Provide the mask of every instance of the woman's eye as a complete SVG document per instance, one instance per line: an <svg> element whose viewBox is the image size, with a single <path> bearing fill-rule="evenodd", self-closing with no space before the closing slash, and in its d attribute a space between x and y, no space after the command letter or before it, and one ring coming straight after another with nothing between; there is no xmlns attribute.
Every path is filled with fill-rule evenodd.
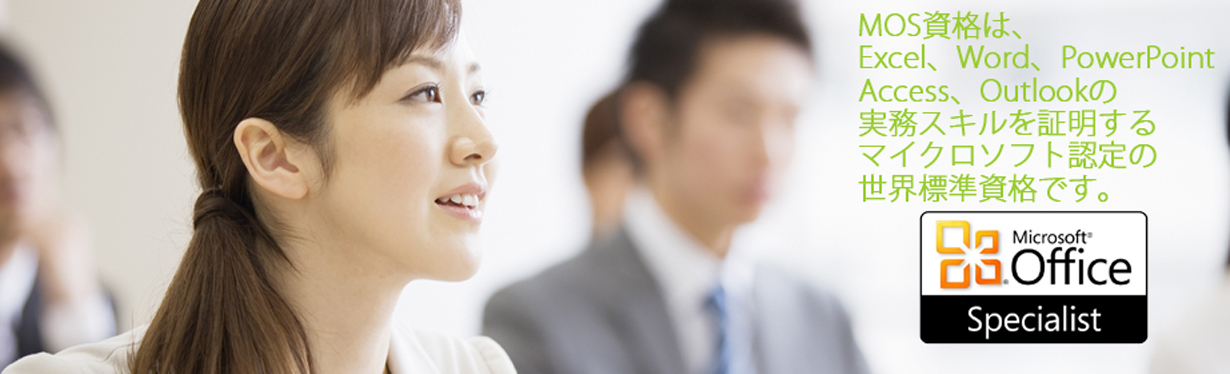
<svg viewBox="0 0 1230 374"><path fill-rule="evenodd" d="M471 101L473 105L480 106L484 105L485 99L486 94L484 90L480 90L471 95Z"/></svg>
<svg viewBox="0 0 1230 374"><path fill-rule="evenodd" d="M410 94L407 99L416 101L438 103L440 102L440 91L438 87L434 86L426 86Z"/></svg>

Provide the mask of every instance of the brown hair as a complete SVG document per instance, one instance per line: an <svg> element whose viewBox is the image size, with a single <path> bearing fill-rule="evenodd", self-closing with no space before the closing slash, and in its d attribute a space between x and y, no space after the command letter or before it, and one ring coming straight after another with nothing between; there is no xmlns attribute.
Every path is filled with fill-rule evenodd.
<svg viewBox="0 0 1230 374"><path fill-rule="evenodd" d="M237 124L248 117L271 121L283 133L313 146L321 155L327 173L333 160L327 141L326 104L340 90L348 89L354 101L368 94L388 69L397 66L419 47L443 48L454 38L459 23L460 3L456 0L359 0L353 1L201 0L191 18L184 44L179 81L179 103L190 153L196 162L200 187L204 190L196 202L193 215L194 232L183 259L160 306L129 365L133 373L260 373L265 374L310 373L312 365L306 330L270 277L271 265L290 262L269 227L278 227L269 214L259 214L249 188L247 171L231 137Z"/></svg>
<svg viewBox="0 0 1230 374"><path fill-rule="evenodd" d="M582 165L583 172L589 170L597 160L611 153L619 154L626 151L620 136L620 127L618 119L617 100L618 92L610 92L603 97L591 107L584 120L581 143Z"/></svg>

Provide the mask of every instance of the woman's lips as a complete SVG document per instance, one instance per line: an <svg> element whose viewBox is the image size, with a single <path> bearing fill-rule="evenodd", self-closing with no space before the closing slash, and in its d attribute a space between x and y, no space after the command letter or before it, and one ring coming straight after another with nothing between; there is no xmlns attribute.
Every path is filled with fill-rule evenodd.
<svg viewBox="0 0 1230 374"><path fill-rule="evenodd" d="M471 183L457 188L444 195L434 200L435 204L446 212L461 219L476 223L481 222L482 216L481 204L482 200L485 196L486 192L484 187L475 183Z"/></svg>
<svg viewBox="0 0 1230 374"><path fill-rule="evenodd" d="M461 219L476 223L480 223L482 218L482 211L476 206L472 207L454 204L450 202L443 202L437 201L435 204L446 212Z"/></svg>
<svg viewBox="0 0 1230 374"><path fill-rule="evenodd" d="M0 183L0 202L10 205L17 204L21 199L23 194L17 183L13 182L8 182L6 183Z"/></svg>

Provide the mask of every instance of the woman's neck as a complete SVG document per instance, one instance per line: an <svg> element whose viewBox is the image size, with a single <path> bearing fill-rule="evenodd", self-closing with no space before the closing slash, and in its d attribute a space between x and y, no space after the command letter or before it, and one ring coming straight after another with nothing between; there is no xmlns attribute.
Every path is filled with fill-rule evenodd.
<svg viewBox="0 0 1230 374"><path fill-rule="evenodd" d="M355 249L316 240L290 242L284 249L294 267L282 266L276 272L279 286L304 326L312 356L313 372L325 374L348 373L373 374L384 373L389 352L392 315L401 292L408 280L398 279L376 266L356 262Z"/></svg>

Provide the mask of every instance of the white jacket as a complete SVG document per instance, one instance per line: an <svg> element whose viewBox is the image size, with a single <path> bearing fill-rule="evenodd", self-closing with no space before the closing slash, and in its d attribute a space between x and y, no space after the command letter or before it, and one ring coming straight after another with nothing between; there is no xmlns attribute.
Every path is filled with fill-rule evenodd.
<svg viewBox="0 0 1230 374"><path fill-rule="evenodd" d="M437 374L516 374L512 363L503 349L492 339L485 337L476 337L464 339L441 334L414 330L394 322L390 344L389 367L392 374L422 373ZM7 367L2 374L84 373L95 374L128 374L128 357L136 349L137 338L143 336L147 326L142 326L124 334L96 343L72 347L54 355L43 353L27 356Z"/></svg>

